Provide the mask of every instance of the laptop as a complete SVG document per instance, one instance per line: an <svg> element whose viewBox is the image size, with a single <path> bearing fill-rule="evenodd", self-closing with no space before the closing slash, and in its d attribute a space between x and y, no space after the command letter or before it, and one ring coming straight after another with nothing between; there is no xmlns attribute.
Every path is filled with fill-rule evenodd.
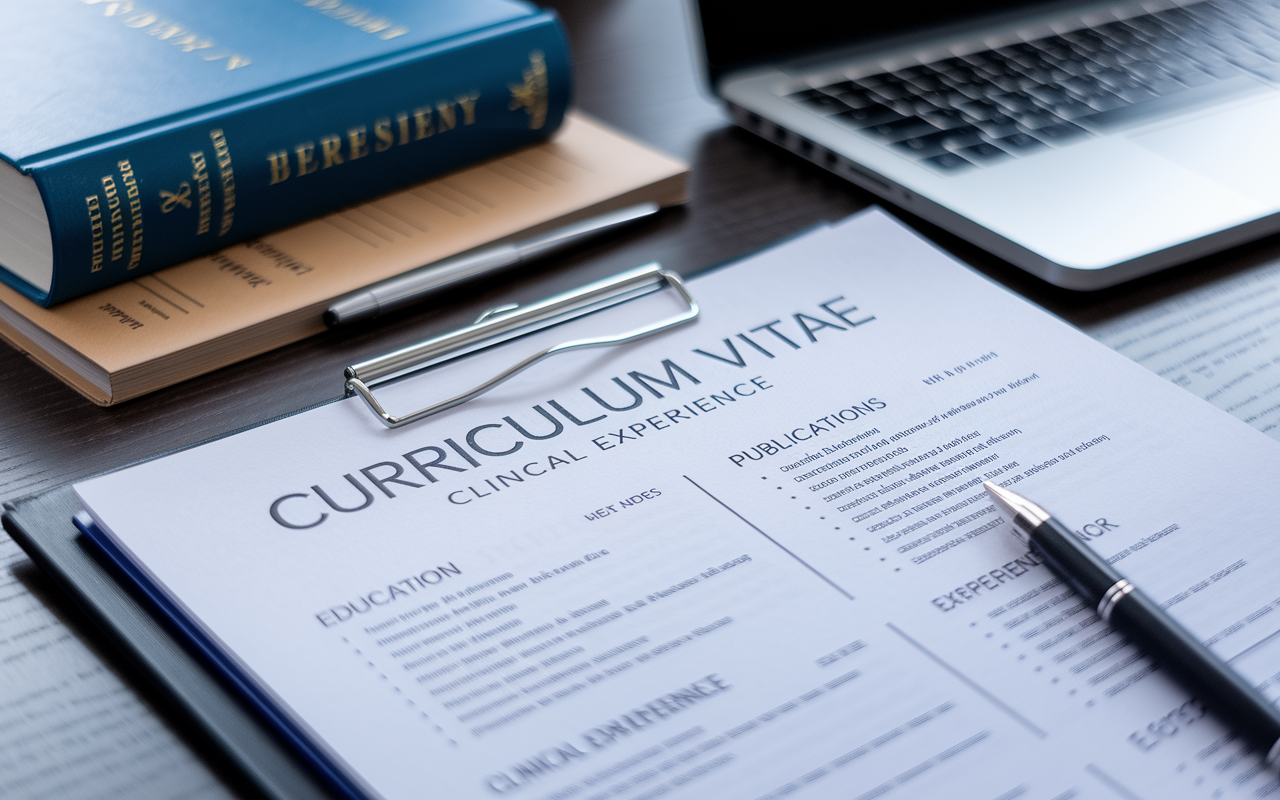
<svg viewBox="0 0 1280 800"><path fill-rule="evenodd" d="M1280 0L1202 0L1198 2L1038 3L997 0L832 3L798 0L766 5L732 0L694 0L694 21L700 28L706 77L714 93L726 102L735 122L1060 287L1082 290L1102 288L1280 230Z"/></svg>

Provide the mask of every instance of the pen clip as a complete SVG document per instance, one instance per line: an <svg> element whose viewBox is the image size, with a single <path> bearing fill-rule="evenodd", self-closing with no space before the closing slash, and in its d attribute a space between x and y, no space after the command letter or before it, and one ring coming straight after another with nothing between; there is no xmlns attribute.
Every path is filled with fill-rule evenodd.
<svg viewBox="0 0 1280 800"><path fill-rule="evenodd" d="M699 306L678 274L663 269L656 262L523 307L513 304L498 307L485 312L470 326L346 368L346 395L358 394L383 424L390 428L400 427L455 407L481 395L544 359L560 353L581 349L625 344L690 322L699 315ZM471 389L413 412L397 416L387 412L372 390L378 385L511 339L548 328L665 288L674 290L686 306L675 315L617 334L566 341L544 348Z"/></svg>

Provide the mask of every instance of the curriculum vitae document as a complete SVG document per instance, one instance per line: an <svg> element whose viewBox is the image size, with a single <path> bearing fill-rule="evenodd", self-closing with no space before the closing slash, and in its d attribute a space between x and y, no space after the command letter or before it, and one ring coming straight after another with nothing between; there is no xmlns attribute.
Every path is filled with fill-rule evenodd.
<svg viewBox="0 0 1280 800"><path fill-rule="evenodd" d="M480 399L420 423L388 431L356 400L339 402L76 487L105 536L359 793L378 798L1099 798L1254 797L1277 791L1276 777L1203 707L1093 613L1016 540L979 485L991 478L1044 504L1271 697L1280 694L1280 547L1275 546L1280 450L1271 439L972 273L881 212L868 212L691 281L704 310L697 322L624 348L570 353L529 370ZM441 399L556 340L625 328L671 311L654 295L399 383L384 395L393 413Z"/></svg>

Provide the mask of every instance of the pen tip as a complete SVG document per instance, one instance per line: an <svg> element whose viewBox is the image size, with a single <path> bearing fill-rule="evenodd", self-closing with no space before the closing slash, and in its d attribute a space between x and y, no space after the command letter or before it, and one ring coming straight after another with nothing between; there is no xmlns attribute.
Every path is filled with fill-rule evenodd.
<svg viewBox="0 0 1280 800"><path fill-rule="evenodd" d="M1024 498L1017 494L1000 486L992 481L986 480L982 485L990 497L995 501L997 508L1009 515L1016 514L1018 508L1021 504L1026 502Z"/></svg>
<svg viewBox="0 0 1280 800"><path fill-rule="evenodd" d="M994 502L997 509L1003 513L1013 523L1015 535L1025 543L1027 533L1049 518L1047 512L1023 496L987 480L983 482L983 487Z"/></svg>

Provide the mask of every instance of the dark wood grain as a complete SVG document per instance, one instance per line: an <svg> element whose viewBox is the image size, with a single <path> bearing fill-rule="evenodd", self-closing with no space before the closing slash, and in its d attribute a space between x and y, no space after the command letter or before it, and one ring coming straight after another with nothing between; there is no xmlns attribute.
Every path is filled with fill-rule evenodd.
<svg viewBox="0 0 1280 800"><path fill-rule="evenodd" d="M586 112L692 163L691 200L686 208L665 212L657 221L543 264L506 283L467 289L450 295L445 310L410 312L356 330L325 334L111 409L97 408L8 347L0 346L0 372L6 380L0 414L0 498L12 500L339 396L344 366L467 323L481 310L501 303L533 300L654 259L687 275L732 259L818 223L841 218L875 201L870 195L784 151L729 126L722 110L700 89L685 8L681 0L564 0L553 3L567 23L577 65L577 103ZM1280 252L1275 239L1102 294L1079 295L1057 290L926 224L897 212L937 243L1004 284L1075 322L1093 321L1245 268Z"/></svg>

